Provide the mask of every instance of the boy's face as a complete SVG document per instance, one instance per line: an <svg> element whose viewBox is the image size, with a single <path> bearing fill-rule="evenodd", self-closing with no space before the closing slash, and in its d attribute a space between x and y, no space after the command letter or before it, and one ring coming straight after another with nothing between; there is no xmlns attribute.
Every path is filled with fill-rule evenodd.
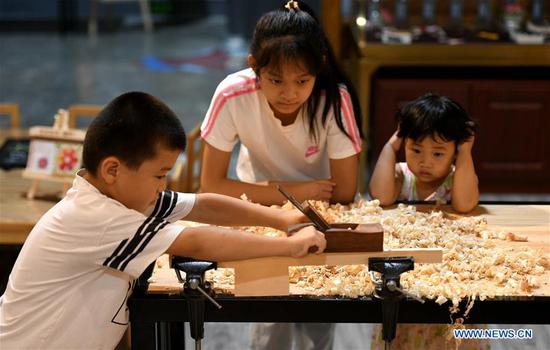
<svg viewBox="0 0 550 350"><path fill-rule="evenodd" d="M432 137L428 136L421 140L416 141L410 138L406 138L405 143L405 149L406 161L409 168L415 175L418 181L425 183L437 182L443 180L449 173L454 160L456 146L454 141L444 141L437 136Z"/></svg>
<svg viewBox="0 0 550 350"><path fill-rule="evenodd" d="M143 213L151 206L155 204L159 194L165 190L167 173L171 170L180 152L178 149L172 150L159 146L155 157L143 162L138 169L129 168L125 165L121 164L117 175L117 179L113 184L110 191L112 197L127 207Z"/></svg>
<svg viewBox="0 0 550 350"><path fill-rule="evenodd" d="M262 90L268 102L276 117L283 116L296 115L302 106L309 98L312 92L316 78L303 68L303 64L288 62L282 64L279 68L275 67L265 67L261 69L259 78Z"/></svg>

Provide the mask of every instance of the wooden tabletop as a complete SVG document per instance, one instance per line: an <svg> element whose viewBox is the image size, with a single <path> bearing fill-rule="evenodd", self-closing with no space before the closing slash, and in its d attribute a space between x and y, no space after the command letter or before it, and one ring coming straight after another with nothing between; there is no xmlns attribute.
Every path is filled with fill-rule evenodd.
<svg viewBox="0 0 550 350"><path fill-rule="evenodd" d="M535 205L519 204L515 205L505 204L493 204L489 205L480 205L467 216L481 216L487 220L488 228L497 231L512 232L517 235L527 237L527 242L498 240L497 244L501 247L510 247L514 251L521 251L526 247L542 251L546 256L550 258L550 205ZM167 269L160 269L156 271L154 281L149 286L149 293L173 294L179 293L181 286L175 277L173 270ZM541 278L542 284L533 291L533 295L542 296L550 296L550 270L546 270ZM260 259L244 260L241 264L246 268L248 263L255 262L265 267L265 262ZM314 257L318 259L332 259L339 253L329 253ZM416 205L418 211L430 211L434 207L429 205ZM448 215L459 217L447 206L440 208ZM223 292L231 294L235 293L230 286L221 286ZM166 256L162 256L157 264L167 266L168 261ZM302 290L297 292L291 287L291 294L301 294ZM303 259L305 265L313 258L307 257ZM269 262L278 259L268 258ZM286 261L293 259L281 258ZM223 263L218 266L228 265ZM389 212L394 209L388 208Z"/></svg>

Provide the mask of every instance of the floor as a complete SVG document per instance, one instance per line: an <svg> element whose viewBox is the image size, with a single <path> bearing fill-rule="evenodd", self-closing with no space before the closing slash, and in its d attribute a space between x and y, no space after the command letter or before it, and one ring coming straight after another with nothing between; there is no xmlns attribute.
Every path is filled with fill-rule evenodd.
<svg viewBox="0 0 550 350"><path fill-rule="evenodd" d="M244 42L224 36L226 23L224 17L211 17L185 26L157 28L152 34L146 35L138 28L118 31L100 35L94 40L83 33L61 36L54 33L30 34L0 33L0 102L18 103L21 108L23 126L50 125L57 110L77 103L102 105L123 92L135 90L145 91L162 99L178 114L185 128L189 130L202 120L216 86L227 74L243 67L247 49ZM206 324L203 349L247 349L250 324ZM367 349L371 333L371 326L364 324L339 324L337 328L334 349ZM534 328L535 338L531 341L507 341L495 342L493 349L547 349L550 343L549 326L523 326L518 327ZM549 196L515 194L506 196L485 193L482 199L493 200L550 200ZM192 339L188 339L187 349L193 349ZM505 325L499 328L509 328Z"/></svg>

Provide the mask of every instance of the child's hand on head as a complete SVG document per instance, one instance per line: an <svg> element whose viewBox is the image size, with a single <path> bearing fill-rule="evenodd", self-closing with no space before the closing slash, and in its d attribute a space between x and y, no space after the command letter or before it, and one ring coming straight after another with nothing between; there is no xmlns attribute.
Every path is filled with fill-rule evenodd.
<svg viewBox="0 0 550 350"><path fill-rule="evenodd" d="M290 255L293 257L301 257L307 255L310 248L316 246L317 248L315 254L322 253L326 247L326 240L324 235L322 232L318 231L312 226L308 226L303 228L288 238L292 241L292 245Z"/></svg>
<svg viewBox="0 0 550 350"><path fill-rule="evenodd" d="M329 180L315 180L317 181L303 182L292 186L291 190L293 194L299 201L312 200L316 200L327 201L331 199L335 183Z"/></svg>
<svg viewBox="0 0 550 350"><path fill-rule="evenodd" d="M472 150L475 138L475 136L472 136L465 141L457 146L457 152L460 154L467 153L471 153L471 149Z"/></svg>
<svg viewBox="0 0 550 350"><path fill-rule="evenodd" d="M390 138L388 142L391 146L394 151L397 152L398 152L401 147L403 139L402 138L398 136L399 130L398 128Z"/></svg>

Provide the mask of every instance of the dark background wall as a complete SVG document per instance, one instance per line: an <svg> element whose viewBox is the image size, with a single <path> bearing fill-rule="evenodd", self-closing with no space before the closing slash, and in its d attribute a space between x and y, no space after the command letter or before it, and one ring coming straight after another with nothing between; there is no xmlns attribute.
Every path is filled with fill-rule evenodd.
<svg viewBox="0 0 550 350"><path fill-rule="evenodd" d="M285 3L280 0L151 0L150 4L152 13L155 19L155 25L166 25L186 23L210 15L225 15L227 19L228 31L230 35L238 35L246 38L250 37L257 19L264 13ZM56 31L85 31L89 10L89 0L59 0L55 1L33 0L1 0L0 5L0 30L7 31L51 30ZM100 27L112 29L122 25L124 17L140 15L139 3L131 1L110 3L105 3L98 1L98 17L100 22L108 22L108 26ZM308 0L309 5L319 14L320 8L320 0ZM139 21L135 22L139 25Z"/></svg>
<svg viewBox="0 0 550 350"><path fill-rule="evenodd" d="M274 9L284 4L284 1L278 0L264 0L260 1L240 0L227 0L227 8L226 12L227 16L228 29L229 33L241 35L244 37L249 37L252 33L257 19L264 13ZM320 0L309 0L307 2L319 16L320 13Z"/></svg>
<svg viewBox="0 0 550 350"><path fill-rule="evenodd" d="M1 0L0 5L0 30L7 31L51 30L70 31L85 31L90 8L90 0L59 0L55 1L33 0ZM156 25L175 24L180 24L204 17L209 14L223 13L226 0L151 0L149 3ZM132 16L140 17L140 7L138 1L108 2L98 1L97 10L99 22L110 22L112 28L120 25L125 17Z"/></svg>

